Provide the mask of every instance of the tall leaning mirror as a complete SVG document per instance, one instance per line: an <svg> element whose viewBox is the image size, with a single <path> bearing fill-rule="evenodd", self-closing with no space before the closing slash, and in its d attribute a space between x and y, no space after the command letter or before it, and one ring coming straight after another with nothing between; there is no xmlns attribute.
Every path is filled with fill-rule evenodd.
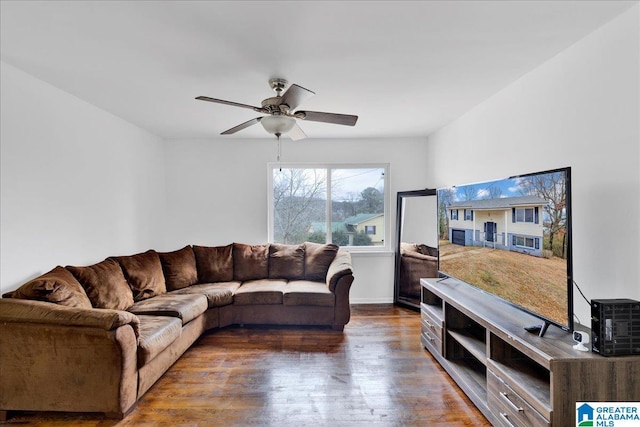
<svg viewBox="0 0 640 427"><path fill-rule="evenodd" d="M398 192L397 199L396 233L395 294L394 303L419 310L421 293L420 278L430 278L437 277L438 266L437 241L437 191L433 189Z"/></svg>

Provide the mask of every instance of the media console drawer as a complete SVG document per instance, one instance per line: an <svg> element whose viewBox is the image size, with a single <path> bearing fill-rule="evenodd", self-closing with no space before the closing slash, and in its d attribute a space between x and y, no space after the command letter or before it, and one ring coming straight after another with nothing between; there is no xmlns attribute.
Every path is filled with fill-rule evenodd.
<svg viewBox="0 0 640 427"><path fill-rule="evenodd" d="M505 426L533 426L535 427L550 426L551 422L535 410L525 399L516 392L504 381L500 377L490 370L487 370L488 399L488 404L489 408Z"/></svg>
<svg viewBox="0 0 640 427"><path fill-rule="evenodd" d="M442 347L442 341L439 337L432 333L428 327L427 328L423 321L422 323L421 342L423 346L433 353L433 352L437 352L437 354L441 355L443 354Z"/></svg>
<svg viewBox="0 0 640 427"><path fill-rule="evenodd" d="M431 334L440 340L442 340L443 320L439 319L425 309L424 308L421 312L421 320L423 327L429 330Z"/></svg>
<svg viewBox="0 0 640 427"><path fill-rule="evenodd" d="M427 307L423 306L421 312L421 341L424 347L426 347L431 351L437 351L438 354L442 355L443 351L442 341L443 324L443 320L438 318L434 314L429 312Z"/></svg>

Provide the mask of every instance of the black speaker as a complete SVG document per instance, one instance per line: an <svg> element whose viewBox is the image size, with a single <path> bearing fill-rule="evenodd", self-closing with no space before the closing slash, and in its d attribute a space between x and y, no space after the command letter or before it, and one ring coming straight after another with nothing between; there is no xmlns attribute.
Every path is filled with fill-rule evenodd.
<svg viewBox="0 0 640 427"><path fill-rule="evenodd" d="M605 356L640 355L640 301L628 299L597 299L591 301L591 315L592 351Z"/></svg>

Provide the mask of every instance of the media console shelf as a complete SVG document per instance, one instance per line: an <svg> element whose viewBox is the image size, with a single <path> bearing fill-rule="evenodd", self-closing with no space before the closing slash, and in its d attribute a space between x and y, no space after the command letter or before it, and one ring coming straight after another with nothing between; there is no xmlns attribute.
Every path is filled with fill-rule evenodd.
<svg viewBox="0 0 640 427"><path fill-rule="evenodd" d="M581 352L574 349L571 334L551 325L543 338L525 331L523 327L541 323L539 319L473 287L453 279L421 279L421 343L437 360L493 425L500 426L549 426L560 427L576 425L576 402L591 401L640 401L640 356L616 357L607 358L590 352Z"/></svg>

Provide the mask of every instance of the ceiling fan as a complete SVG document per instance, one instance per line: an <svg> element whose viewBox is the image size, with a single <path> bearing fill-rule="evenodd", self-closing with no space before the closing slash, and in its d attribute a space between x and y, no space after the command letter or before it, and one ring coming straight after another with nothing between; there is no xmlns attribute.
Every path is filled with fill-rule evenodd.
<svg viewBox="0 0 640 427"><path fill-rule="evenodd" d="M294 83L285 91L288 84L287 80L280 78L269 79L269 86L275 91L277 95L263 100L260 107L203 96L199 96L194 99L251 109L267 116L257 117L224 131L221 135L233 134L257 123L261 123L266 131L275 135L279 139L281 135L287 134L293 140L299 140L307 137L298 125L295 119L352 126L356 124L358 116L342 114L311 111L296 110L296 108L315 93Z"/></svg>

